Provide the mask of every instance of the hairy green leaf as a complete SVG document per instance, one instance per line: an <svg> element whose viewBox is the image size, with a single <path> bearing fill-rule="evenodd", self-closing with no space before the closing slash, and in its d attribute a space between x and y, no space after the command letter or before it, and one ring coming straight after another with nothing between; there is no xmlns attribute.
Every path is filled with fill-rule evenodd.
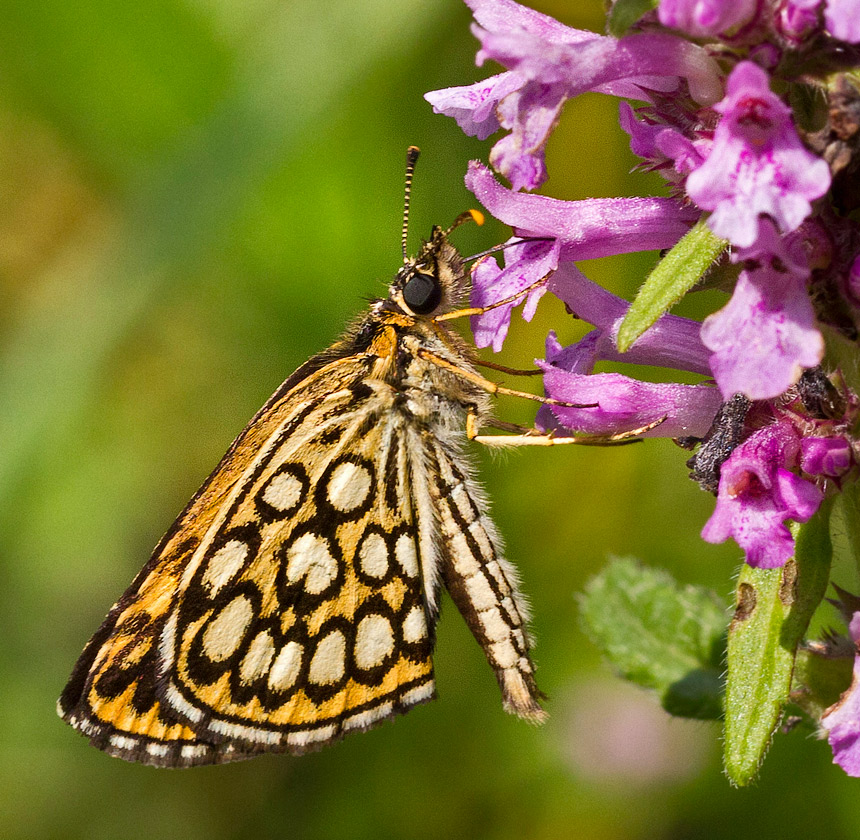
<svg viewBox="0 0 860 840"><path fill-rule="evenodd" d="M616 559L602 572L590 581L579 600L583 619L588 633L614 667L628 680L657 692L665 709L674 715L702 719L714 719L721 716L721 673L727 619L725 607L714 593L699 587L679 585L666 571L647 568L630 559Z"/></svg>
<svg viewBox="0 0 860 840"><path fill-rule="evenodd" d="M623 353L673 305L679 301L691 288L697 284L707 270L727 247L727 242L713 234L707 226L705 220L700 220L660 261L645 281L631 305L619 329L617 340L618 349Z"/></svg>
<svg viewBox="0 0 860 840"><path fill-rule="evenodd" d="M792 526L796 541L795 557L779 569L758 569L744 565L738 580L735 614L729 629L727 658L728 670L725 704L724 763L726 773L732 783L743 787L755 778L780 720L790 690L797 649L814 611L825 595L832 555L829 527L830 504L825 502L808 524Z"/></svg>

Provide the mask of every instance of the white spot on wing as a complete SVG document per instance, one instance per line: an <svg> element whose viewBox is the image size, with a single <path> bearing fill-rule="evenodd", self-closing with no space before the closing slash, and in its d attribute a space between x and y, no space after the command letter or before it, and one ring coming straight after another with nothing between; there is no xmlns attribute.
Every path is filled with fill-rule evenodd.
<svg viewBox="0 0 860 840"><path fill-rule="evenodd" d="M403 633L404 639L407 643L414 644L421 641L427 637L427 624L424 610L419 606L414 606L409 612L406 617L403 624Z"/></svg>
<svg viewBox="0 0 860 840"><path fill-rule="evenodd" d="M371 532L363 540L359 553L359 559L362 571L369 576L380 578L384 577L388 570L389 566L388 550L385 540L379 533Z"/></svg>
<svg viewBox="0 0 860 840"><path fill-rule="evenodd" d="M462 576L469 577L480 572L480 565L474 557L468 543L461 531L457 530L453 535L451 539L451 558L456 572Z"/></svg>
<svg viewBox="0 0 860 840"><path fill-rule="evenodd" d="M509 597L502 598L501 606L510 618L517 623L519 623L520 619L519 613L513 600Z"/></svg>
<svg viewBox="0 0 860 840"><path fill-rule="evenodd" d="M399 699L400 703L405 706L412 705L432 698L435 688L435 684L432 680L422 685L418 686L403 693Z"/></svg>
<svg viewBox="0 0 860 840"><path fill-rule="evenodd" d="M393 710L393 702L387 702L378 706L355 714L347 718L343 721L342 728L345 730L364 729L368 727L391 714Z"/></svg>
<svg viewBox="0 0 860 840"><path fill-rule="evenodd" d="M469 496L462 482L456 486L451 492L450 497L467 526L475 520L475 513Z"/></svg>
<svg viewBox="0 0 860 840"><path fill-rule="evenodd" d="M225 660L234 653L241 643L253 616L253 607L247 596L239 595L229 602L207 626L202 637L203 651L207 657L213 661L218 662Z"/></svg>
<svg viewBox="0 0 860 840"><path fill-rule="evenodd" d="M233 738L241 738L248 741L266 744L278 744L281 740L281 734L260 728L240 725L217 719L210 722L208 728L213 732ZM233 745L229 745L225 748L225 752L231 749Z"/></svg>
<svg viewBox="0 0 860 840"><path fill-rule="evenodd" d="M469 532L474 538L483 557L488 558L493 558L495 553L488 537L486 530L480 520L476 520L468 526Z"/></svg>
<svg viewBox="0 0 860 840"><path fill-rule="evenodd" d="M487 570L496 581L500 591L503 595L507 595L511 593L511 588L507 580L501 567L496 560L485 565Z"/></svg>
<svg viewBox="0 0 860 840"><path fill-rule="evenodd" d="M337 465L332 472L328 482L327 493L329 501L333 507L342 512L349 512L361 506L366 500L371 488L371 476L367 468L361 465L350 462L344 462Z"/></svg>
<svg viewBox="0 0 860 840"><path fill-rule="evenodd" d="M302 482L288 471L275 476L268 484L262 494L263 501L275 509L283 512L290 510L298 505L301 501L302 487Z"/></svg>
<svg viewBox="0 0 860 840"><path fill-rule="evenodd" d="M247 684L252 682L267 672L274 656L274 642L271 636L267 631L263 631L253 639L246 654L243 658L239 670L240 681Z"/></svg>
<svg viewBox="0 0 860 840"><path fill-rule="evenodd" d="M490 645L490 652L497 665L503 668L513 668L518 664L519 656L511 642L507 640Z"/></svg>
<svg viewBox="0 0 860 840"><path fill-rule="evenodd" d="M401 534L398 538L395 547L395 555L398 562L407 576L412 577L417 577L419 573L418 563L414 540L409 534Z"/></svg>
<svg viewBox="0 0 860 840"><path fill-rule="evenodd" d="M318 645L311 661L308 678L312 682L318 684L327 684L337 682L343 676L345 668L346 640L340 631L334 630L321 640Z"/></svg>
<svg viewBox="0 0 860 840"><path fill-rule="evenodd" d="M287 743L293 746L304 746L308 744L326 741L334 737L337 733L337 727L333 723L332 725L312 730L301 730L289 734L286 739Z"/></svg>
<svg viewBox="0 0 860 840"><path fill-rule="evenodd" d="M378 614L370 614L361 619L356 633L354 654L356 663L360 669L367 670L382 664L386 657L390 655L394 648L394 634L390 623L386 617Z"/></svg>
<svg viewBox="0 0 860 840"><path fill-rule="evenodd" d="M270 689L277 691L286 691L294 684L298 677L301 667L303 648L298 642L290 641L279 652L270 670L268 682Z"/></svg>
<svg viewBox="0 0 860 840"><path fill-rule="evenodd" d="M319 594L329 586L337 575L337 562L331 553L327 540L313 533L304 533L292 543L287 552L287 578L292 583L305 577L305 589L311 594Z"/></svg>
<svg viewBox="0 0 860 840"><path fill-rule="evenodd" d="M178 691L172 683L168 683L165 690L165 698L169 706L178 711L195 724L201 722L204 717L204 713L198 708L191 706Z"/></svg>
<svg viewBox="0 0 860 840"><path fill-rule="evenodd" d="M126 736L114 734L109 737L110 744L115 748L130 751L136 749L139 745L139 741L134 738Z"/></svg>
<svg viewBox="0 0 860 840"><path fill-rule="evenodd" d="M212 555L208 561L202 580L203 585L207 587L211 597L215 597L224 585L241 569L248 555L249 549L246 543L234 539L227 542Z"/></svg>

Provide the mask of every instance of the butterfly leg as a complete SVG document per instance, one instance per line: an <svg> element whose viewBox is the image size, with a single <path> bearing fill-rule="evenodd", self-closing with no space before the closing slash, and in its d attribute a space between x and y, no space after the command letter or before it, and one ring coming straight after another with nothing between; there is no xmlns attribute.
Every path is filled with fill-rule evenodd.
<svg viewBox="0 0 860 840"><path fill-rule="evenodd" d="M519 397L544 404L555 405L563 407L584 408L597 407L597 404L574 404L506 387L485 378L473 371L460 367L436 354L423 348L419 348L417 352L421 358L443 369L447 370L468 381L473 383L481 389L495 396L502 395Z"/></svg>
<svg viewBox="0 0 860 840"><path fill-rule="evenodd" d="M477 360L477 366L488 368L508 375L517 376L532 376L543 375L544 371L536 368L527 370L512 368L488 361L484 360Z"/></svg>
<svg viewBox="0 0 860 840"><path fill-rule="evenodd" d="M549 446L567 444L598 446L614 446L635 443L641 440L640 435L662 423L664 418L640 428L605 436L593 436L581 435L557 436L554 431L544 432L532 427L527 427L492 419L482 419L473 411L469 411L466 420L466 430L467 438L489 447L538 446ZM506 435L480 435L481 425L488 426L511 433Z"/></svg>

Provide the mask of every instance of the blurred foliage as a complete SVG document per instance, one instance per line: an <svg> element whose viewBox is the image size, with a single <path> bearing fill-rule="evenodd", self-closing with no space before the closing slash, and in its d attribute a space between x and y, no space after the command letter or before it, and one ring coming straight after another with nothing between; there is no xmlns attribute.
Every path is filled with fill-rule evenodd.
<svg viewBox="0 0 860 840"><path fill-rule="evenodd" d="M7 838L398 838L631 838L856 836L860 828L858 785L831 767L827 746L792 736L777 742L757 788L736 793L720 775L716 729L707 724L671 721L644 695L612 681L578 628L574 596L610 553L630 555L728 595L740 553L734 545L707 546L697 537L713 502L686 479L685 454L665 440L611 450L526 451L497 460L477 452L498 521L534 606L539 676L552 721L536 729L503 714L492 672L450 603L441 621L436 662L440 700L379 729L306 757L271 756L231 766L162 772L105 757L55 717L54 703L80 650L175 515L255 409L298 364L331 341L398 266L403 155L410 142L422 147L413 203L413 239L474 203L461 182L468 161L489 150L426 106L423 91L478 79L467 9L456 0L319 4L304 0L139 0L135 3L4 0L0 7L0 324L3 336L0 369L0 589L0 836ZM653 177L626 175L633 163L610 99L588 96L570 104L549 148L549 193L567 198L659 193ZM515 323L500 362L522 366L539 354L550 326L567 342L583 332L557 302L546 301L532 324ZM583 266L597 281L630 298L654 264L647 254ZM602 28L601 0L567 4L556 1L540 7L576 27ZM507 235L500 225L457 231L463 251L488 247ZM507 420L529 422L530 407L504 400L498 410ZM851 569L838 582L853 587Z"/></svg>

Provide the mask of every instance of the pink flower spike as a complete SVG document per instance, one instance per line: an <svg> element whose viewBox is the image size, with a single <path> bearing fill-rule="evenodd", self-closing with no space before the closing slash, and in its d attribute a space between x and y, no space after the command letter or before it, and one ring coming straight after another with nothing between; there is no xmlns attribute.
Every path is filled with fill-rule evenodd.
<svg viewBox="0 0 860 840"><path fill-rule="evenodd" d="M687 193L701 208L714 211L709 223L713 232L740 247L751 246L757 237L759 216L766 213L774 219L783 233L795 230L811 212L810 201L823 195L830 186L830 171L827 163L804 148L792 123L790 110L769 88L767 73L755 64L746 60L737 65L728 79L728 94L715 108L724 116L716 128L713 144L706 161L687 178Z"/></svg>

